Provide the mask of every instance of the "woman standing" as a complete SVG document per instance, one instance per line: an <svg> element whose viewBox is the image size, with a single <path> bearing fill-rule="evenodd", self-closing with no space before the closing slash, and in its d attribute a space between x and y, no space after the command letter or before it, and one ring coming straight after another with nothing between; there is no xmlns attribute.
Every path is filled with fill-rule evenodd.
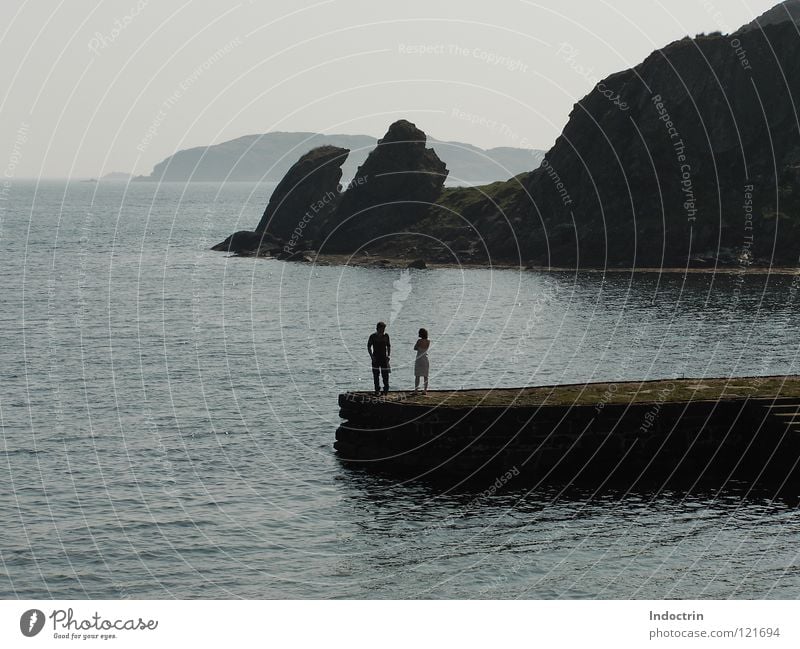
<svg viewBox="0 0 800 649"><path fill-rule="evenodd" d="M428 333L426 329L422 328L418 331L419 338L414 347L417 353L415 364L415 393L419 390L420 377L424 377L424 394L427 394L428 387L429 365L428 351L430 344L428 337Z"/></svg>

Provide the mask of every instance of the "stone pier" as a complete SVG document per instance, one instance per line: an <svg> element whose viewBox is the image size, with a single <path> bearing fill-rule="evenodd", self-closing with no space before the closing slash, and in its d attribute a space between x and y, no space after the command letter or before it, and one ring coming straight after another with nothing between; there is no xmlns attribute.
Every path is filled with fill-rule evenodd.
<svg viewBox="0 0 800 649"><path fill-rule="evenodd" d="M800 376L718 379L681 379L645 382L596 383L542 387L430 392L425 396L403 391L377 397L369 393L353 392L339 395L340 415L344 421L337 431L335 447L343 462L416 476L454 475L463 478L500 474L512 470L533 483L577 483L598 486L615 483L685 484L736 481L786 487L800 482Z"/></svg>

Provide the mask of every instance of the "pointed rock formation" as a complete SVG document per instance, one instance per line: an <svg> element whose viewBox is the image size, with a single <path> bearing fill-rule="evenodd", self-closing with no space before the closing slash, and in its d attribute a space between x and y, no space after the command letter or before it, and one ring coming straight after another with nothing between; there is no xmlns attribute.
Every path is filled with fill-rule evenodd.
<svg viewBox="0 0 800 649"><path fill-rule="evenodd" d="M274 190L263 215L256 229L257 232L268 232L280 239L287 240L301 236L307 242L313 240L322 222L334 209L338 201L342 174L341 166L347 158L350 150L333 146L323 146L311 150L300 158L290 169Z"/></svg>
<svg viewBox="0 0 800 649"><path fill-rule="evenodd" d="M327 217L332 213L340 198L341 167L349 153L348 149L327 145L313 149L302 156L289 170L274 190L255 232L238 231L211 249L242 255L277 255L289 257L311 247Z"/></svg>
<svg viewBox="0 0 800 649"><path fill-rule="evenodd" d="M426 134L407 120L399 120L391 125L385 135L358 170L325 228L327 238L324 252L351 252L375 237L382 237L405 228L421 215L426 214L429 207L439 196L448 173L447 168L432 149L426 148Z"/></svg>

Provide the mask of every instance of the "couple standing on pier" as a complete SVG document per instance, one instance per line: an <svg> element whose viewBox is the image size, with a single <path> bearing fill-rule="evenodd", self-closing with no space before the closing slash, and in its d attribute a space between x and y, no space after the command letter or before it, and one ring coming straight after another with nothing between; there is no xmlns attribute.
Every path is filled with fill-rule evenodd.
<svg viewBox="0 0 800 649"><path fill-rule="evenodd" d="M374 382L375 395L380 394L380 387L379 376L383 381L383 395L387 394L389 390L389 382L391 345L389 335L385 332L386 324L382 321L377 323L376 331L369 336L367 348L370 355ZM419 338L414 347L417 353L414 369L415 377L415 393L419 390L420 379L424 378L424 393L427 394L429 369L428 349L430 345L427 329L421 328L418 333Z"/></svg>

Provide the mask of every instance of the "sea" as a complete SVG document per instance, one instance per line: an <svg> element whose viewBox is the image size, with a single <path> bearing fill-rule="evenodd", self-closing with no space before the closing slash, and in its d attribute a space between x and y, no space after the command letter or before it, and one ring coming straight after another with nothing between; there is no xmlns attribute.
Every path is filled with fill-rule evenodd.
<svg viewBox="0 0 800 649"><path fill-rule="evenodd" d="M594 381L799 373L798 276L792 274L573 272L458 267L417 270L292 263L269 259L237 258L208 249L235 230L254 228L275 185L248 183L146 183L13 180L0 194L0 597L34 599L216 598L725 599L793 599L800 596L800 515L796 496L737 484L595 491L565 486L487 485L446 485L353 469L339 461L334 448L339 392L372 387L366 343L378 320L386 321L393 348L392 390L413 387L413 348L420 326L430 331L431 388L545 385Z"/></svg>

